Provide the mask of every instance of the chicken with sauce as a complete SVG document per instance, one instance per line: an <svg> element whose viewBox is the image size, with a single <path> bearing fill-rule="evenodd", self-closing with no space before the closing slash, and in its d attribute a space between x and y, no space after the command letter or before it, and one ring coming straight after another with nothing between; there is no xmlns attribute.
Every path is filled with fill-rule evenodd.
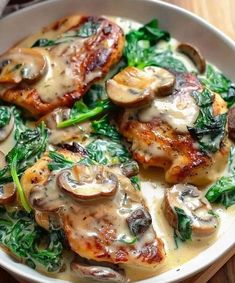
<svg viewBox="0 0 235 283"><path fill-rule="evenodd" d="M169 33L159 29L156 19L135 31L130 24L130 32L124 37L123 29L111 17L82 16L76 15L58 21L19 43L0 57L0 99L24 108L23 114L16 107L0 106L0 143L13 139L13 150L0 152L1 169L0 174L0 204L6 208L4 213L0 208L0 218L5 217L2 222L8 225L0 243L26 263L38 269L44 264L43 272L62 272L66 269L77 278L90 282L116 282L121 283L142 279L156 273L157 268L167 264L167 254L176 252L168 244L173 241L173 232L182 242L199 237L204 240L218 231L219 221L207 196L228 206L229 193L218 197L220 178L204 195L205 185L215 181L223 172L227 163L230 145L227 135L226 118L227 104L215 90L211 90L205 78L208 67L200 51L189 43L181 43L170 49L161 53L156 45L161 40L169 41ZM147 168L162 167L165 171L164 185L140 176L137 162ZM164 193L162 209L171 227L169 234L159 225L161 213L147 203L148 197L161 204L158 194L162 189ZM172 54L172 50L188 56L197 69L189 72L179 60ZM234 139L233 107L228 114L229 136ZM25 116L40 119L33 128L24 121ZM11 249L17 245L24 245L24 234L26 235L27 253L19 254L23 247ZM63 265L64 250L70 252L69 264ZM91 96L87 91L95 81L99 86ZM20 237L8 237L19 224L23 235L18 232L13 235ZM145 188L146 183L154 188L152 192ZM15 210L20 216L11 215L11 209ZM108 104L102 108L100 101ZM205 77L203 81L197 73ZM175 184L169 189L169 183ZM160 60L163 53L164 61Z"/></svg>
<svg viewBox="0 0 235 283"><path fill-rule="evenodd" d="M107 91L110 98L115 102L113 98L119 96L120 87L126 87L123 94L128 100L131 95L132 99L144 101L145 105L132 109L129 104L129 101L122 100L124 109L118 116L116 121L120 132L131 144L131 149L134 159L145 167L155 166L160 167L165 169L165 178L167 182L176 184L182 182L186 182L197 185L204 185L213 182L223 171L226 167L230 144L227 138L226 134L217 152L212 154L208 154L200 149L196 141L189 132L188 128L193 126L199 114L199 109L192 95L194 91L201 92L203 88L201 84L195 75L187 73L180 73L173 75L168 75L167 82L170 86L165 86L165 78L162 74L161 69L154 67L151 75L148 70L137 72L142 72L150 78L150 82L145 80L141 80L141 73L138 78L141 86L134 83L138 76L129 67L118 74L110 81L116 81L116 88L109 93L110 89L110 82L107 83ZM226 104L218 94L214 94L214 99L212 105L214 116L227 112ZM156 91L148 103L142 94L143 89L145 92L148 88L150 93ZM130 89L138 87L139 94L131 94ZM165 92L167 96L163 97L158 95L159 92ZM154 82L154 71L156 74ZM169 87L171 88L171 93L169 93ZM173 78L175 75L175 84Z"/></svg>
<svg viewBox="0 0 235 283"><path fill-rule="evenodd" d="M71 106L74 102L82 97L91 85L91 84L105 76L113 65L117 63L121 57L124 44L124 37L121 28L110 20L100 17L88 17L76 15L62 19L43 29L43 32L39 35L43 38L35 42L30 42L33 48L26 43L22 42L21 44L2 55L0 59L0 87L1 85L0 98L3 100L20 106L27 110L31 116L41 116L60 106Z"/></svg>
<svg viewBox="0 0 235 283"><path fill-rule="evenodd" d="M25 171L21 181L23 187L26 195L35 211L38 224L46 228L50 225L45 225L47 219L52 215L56 215L61 226L64 231L72 250L80 256L87 259L96 261L98 266L100 262L109 262L115 264L123 264L137 268L154 268L164 259L165 255L163 242L157 237L152 225L152 221L145 202L140 193L133 186L128 178L124 176L119 168L115 167L108 167L100 165L87 166L77 164L82 157L79 153L72 153L67 150L63 149L58 152L68 159L77 163L72 168L56 172L49 172L48 165L51 160L47 155L43 156L36 164Z"/></svg>

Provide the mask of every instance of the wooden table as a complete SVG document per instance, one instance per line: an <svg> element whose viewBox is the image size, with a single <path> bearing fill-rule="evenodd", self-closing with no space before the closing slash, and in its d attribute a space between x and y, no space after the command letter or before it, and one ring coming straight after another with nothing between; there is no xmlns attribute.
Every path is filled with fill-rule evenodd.
<svg viewBox="0 0 235 283"><path fill-rule="evenodd" d="M217 27L223 31L229 36L235 40L235 0L164 0L167 2L178 5L191 11L199 15L204 18ZM234 249L222 259L219 260L216 264L212 266L205 272L201 273L184 282L191 283L235 283L235 249ZM5 271L0 269L0 283L18 283L18 281L12 277ZM232 234L231 237L235 237ZM223 266L221 269L221 264ZM219 271L216 273L217 269Z"/></svg>

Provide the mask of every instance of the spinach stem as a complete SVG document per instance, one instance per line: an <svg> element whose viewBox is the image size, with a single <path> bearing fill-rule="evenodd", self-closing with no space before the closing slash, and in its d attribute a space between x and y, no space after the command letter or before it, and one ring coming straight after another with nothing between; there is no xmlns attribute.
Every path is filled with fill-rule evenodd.
<svg viewBox="0 0 235 283"><path fill-rule="evenodd" d="M86 113L81 114L73 118L63 121L59 123L58 122L57 128L64 128L75 124L78 123L85 121L94 116L96 116L104 111L104 107L102 106L98 106Z"/></svg>
<svg viewBox="0 0 235 283"><path fill-rule="evenodd" d="M18 176L17 173L16 167L17 161L17 154L16 154L13 159L11 165L11 172L12 178L16 186L20 199L22 205L25 210L29 213L31 211L31 207L30 207L26 198L22 187Z"/></svg>

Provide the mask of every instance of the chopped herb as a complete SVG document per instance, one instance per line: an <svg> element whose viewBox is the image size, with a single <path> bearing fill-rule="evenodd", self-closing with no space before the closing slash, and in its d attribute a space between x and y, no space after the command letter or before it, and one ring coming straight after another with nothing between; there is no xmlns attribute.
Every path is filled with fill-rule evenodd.
<svg viewBox="0 0 235 283"><path fill-rule="evenodd" d="M192 236L192 231L191 220L185 213L183 209L176 207L174 208L177 215L177 219L178 223L177 229L175 230L176 234L180 239L182 241L190 240Z"/></svg>
<svg viewBox="0 0 235 283"><path fill-rule="evenodd" d="M213 95L209 90L205 89L203 92L199 92L195 91L192 94L197 104L200 108L200 111L196 121L192 127L188 127L189 133L198 141L201 150L207 153L214 153L220 149L222 141L224 137L226 124L226 114L223 114L215 116L213 114L212 103L213 105Z"/></svg>

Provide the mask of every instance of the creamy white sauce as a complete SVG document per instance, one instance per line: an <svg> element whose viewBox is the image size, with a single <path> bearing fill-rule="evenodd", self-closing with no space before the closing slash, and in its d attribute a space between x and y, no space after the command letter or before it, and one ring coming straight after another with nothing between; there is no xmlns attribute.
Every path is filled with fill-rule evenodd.
<svg viewBox="0 0 235 283"><path fill-rule="evenodd" d="M139 111L138 116L139 120L143 122L149 122L155 118L160 118L164 121L168 123L175 131L180 132L188 132L187 126L193 126L193 125L197 118L199 113L199 109L195 102L194 98L188 93L182 93L174 95L170 95L166 97L156 97L150 107L144 109Z"/></svg>
<svg viewBox="0 0 235 283"><path fill-rule="evenodd" d="M220 226L217 234L210 238L196 239L193 241L182 243L177 250L173 238L173 230L169 225L163 214L161 207L164 194L164 189L168 186L163 178L164 174L162 170L154 168L146 170L141 169L141 191L148 204L153 221L153 225L157 233L157 236L164 241L166 253L166 259L157 269L145 271L136 269L136 267L130 268L125 268L128 276L132 282L164 272L174 268L180 268L181 265L194 257L207 248L219 237L233 225L235 218L235 205L226 210L219 206L214 206L215 211L220 215ZM175 97L172 96L163 98L156 98L152 106L148 109L140 110L139 117L142 121L146 122L156 117L160 117L166 121L174 129L181 132L185 132L188 126L192 125L195 121L198 114L198 109L192 97ZM46 55L48 67L48 72L42 81L34 84L44 102L50 102L52 98L52 94L60 96L64 89L70 90L74 82L70 78L69 69L66 68L66 64L62 59L58 60ZM72 281L73 282L78 282L75 274L71 272L69 264L74 256L70 253L66 253L66 267L65 271L51 276ZM125 33L129 32L131 29L138 28L140 24L132 21L120 18L111 18L122 27ZM37 36L33 36L20 44L22 46L31 46L38 38L50 36L49 38L54 38L57 34L49 33L41 33ZM7 140L0 144L0 150L7 154L13 144L13 136L11 135ZM177 57L184 62L188 70L196 70L191 61L183 55L176 53ZM177 41L173 39L169 43L161 42L157 45L163 48L165 44L176 46ZM154 154L160 155L162 149L153 147L149 149ZM72 218L77 227L81 226L76 213ZM118 233L128 233L128 231L124 230L121 224ZM88 82L93 79L93 74L87 77ZM84 235L89 235L89 231L85 231L83 226ZM52 200L54 196L52 194L48 200ZM101 206L100 211L102 212L105 207ZM55 135L54 141L59 137ZM65 75L61 74L65 71ZM78 281L83 282L83 279Z"/></svg>
<svg viewBox="0 0 235 283"><path fill-rule="evenodd" d="M42 101L46 103L49 103L53 101L57 98L62 96L66 93L71 92L74 88L75 80L71 70L70 66L66 64L65 60L59 54L53 55L53 53L48 53L45 49L40 48L41 51L46 59L47 63L47 71L44 77L35 84L34 86Z"/></svg>

